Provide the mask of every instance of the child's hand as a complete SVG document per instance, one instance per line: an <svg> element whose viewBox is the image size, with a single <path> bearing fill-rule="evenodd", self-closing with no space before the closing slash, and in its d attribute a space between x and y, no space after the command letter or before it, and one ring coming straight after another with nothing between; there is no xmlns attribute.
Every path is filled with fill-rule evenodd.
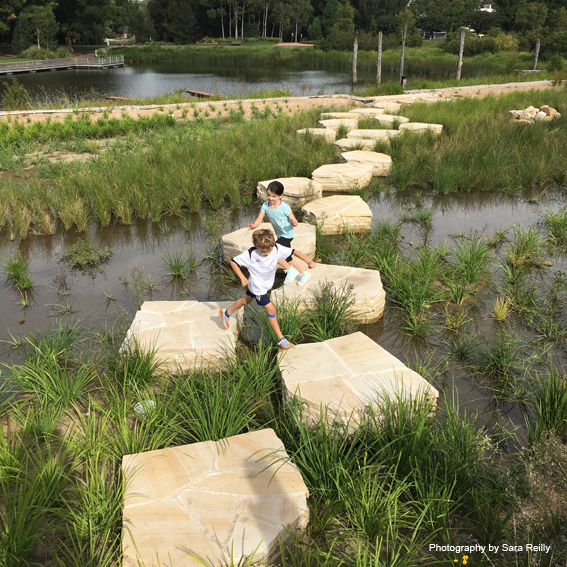
<svg viewBox="0 0 567 567"><path fill-rule="evenodd" d="M317 265L314 261L310 261L308 264L308 267L311 269L315 268Z"/></svg>
<svg viewBox="0 0 567 567"><path fill-rule="evenodd" d="M248 230L252 230L256 228L254 224L252 223L248 225Z"/></svg>
<svg viewBox="0 0 567 567"><path fill-rule="evenodd" d="M291 223L293 227L299 226L297 225L299 224L297 220L298 219L293 218L292 220L291 218Z"/></svg>
<svg viewBox="0 0 567 567"><path fill-rule="evenodd" d="M249 284L249 280L244 277L245 278L241 278L241 281L242 287L247 287Z"/></svg>

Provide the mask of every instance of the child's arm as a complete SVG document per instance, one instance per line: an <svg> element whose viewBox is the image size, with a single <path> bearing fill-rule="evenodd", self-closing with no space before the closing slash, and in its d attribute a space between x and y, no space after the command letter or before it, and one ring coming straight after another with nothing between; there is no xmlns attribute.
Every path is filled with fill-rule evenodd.
<svg viewBox="0 0 567 567"><path fill-rule="evenodd" d="M293 212L291 212L288 216L293 227L295 227L299 224Z"/></svg>
<svg viewBox="0 0 567 567"><path fill-rule="evenodd" d="M260 212L257 218L254 222L254 223L248 225L248 230L252 230L258 227L261 223L266 213Z"/></svg>
<svg viewBox="0 0 567 567"><path fill-rule="evenodd" d="M239 278L243 287L245 287L249 284L249 280L246 278L241 270L239 265L235 262L231 260L230 264L232 268L235 273Z"/></svg>
<svg viewBox="0 0 567 567"><path fill-rule="evenodd" d="M310 269L312 269L316 267L316 263L308 258L306 255L299 251L295 249L293 255L296 256L307 264Z"/></svg>

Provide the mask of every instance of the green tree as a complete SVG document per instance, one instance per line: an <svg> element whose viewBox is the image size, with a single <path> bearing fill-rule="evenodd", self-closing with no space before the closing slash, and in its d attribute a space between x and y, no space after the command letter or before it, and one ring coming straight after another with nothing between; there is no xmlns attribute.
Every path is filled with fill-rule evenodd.
<svg viewBox="0 0 567 567"><path fill-rule="evenodd" d="M59 25L56 20L53 10L56 4L50 3L44 6L32 6L24 10L18 15L15 29L16 43L15 47L19 51L25 49L32 44L27 42L32 38L34 43L37 43L37 48L42 47L48 50L54 49L57 45L56 34L59 29Z"/></svg>
<svg viewBox="0 0 567 567"><path fill-rule="evenodd" d="M298 42L299 38L298 34L302 27L308 24L312 14L313 8L310 0L288 0L291 13L291 20L295 25L295 41Z"/></svg>
<svg viewBox="0 0 567 567"><path fill-rule="evenodd" d="M500 19L496 13L478 10L472 10L467 16L466 21L467 25L471 28L478 34L487 34L488 31L493 28L499 27L500 23Z"/></svg>
<svg viewBox="0 0 567 567"><path fill-rule="evenodd" d="M353 46L355 27L354 21L355 13L354 7L350 4L349 0L340 4L336 14L336 20L325 42L321 46L326 50L332 49L337 50L350 51Z"/></svg>
<svg viewBox="0 0 567 567"><path fill-rule="evenodd" d="M219 19L221 24L221 29L222 37L225 38L225 29L224 22L227 15L228 0L200 0L202 5L209 9L207 11L207 16L211 19Z"/></svg>
<svg viewBox="0 0 567 567"><path fill-rule="evenodd" d="M548 9L546 5L542 2L530 2L519 6L516 12L515 20L517 28L524 31L530 31L536 35L540 33L547 17Z"/></svg>
<svg viewBox="0 0 567 567"><path fill-rule="evenodd" d="M337 16L337 12L340 6L339 0L329 0L324 8L321 20L323 34L326 38L329 35L336 21Z"/></svg>

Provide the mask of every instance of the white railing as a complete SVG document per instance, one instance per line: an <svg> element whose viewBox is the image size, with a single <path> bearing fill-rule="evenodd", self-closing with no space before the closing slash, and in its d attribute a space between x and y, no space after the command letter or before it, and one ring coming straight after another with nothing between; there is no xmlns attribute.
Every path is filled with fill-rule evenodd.
<svg viewBox="0 0 567 567"><path fill-rule="evenodd" d="M89 66L112 65L119 65L124 64L124 56L92 57L81 57L63 58L44 60L29 61L9 63L4 63L0 64L0 71L19 70L36 70L60 67Z"/></svg>

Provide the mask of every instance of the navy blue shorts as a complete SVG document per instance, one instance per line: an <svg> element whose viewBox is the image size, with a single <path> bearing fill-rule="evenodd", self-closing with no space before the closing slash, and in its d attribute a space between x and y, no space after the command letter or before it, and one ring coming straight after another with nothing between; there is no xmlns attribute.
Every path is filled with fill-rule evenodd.
<svg viewBox="0 0 567 567"><path fill-rule="evenodd" d="M255 299L258 305L262 306L266 306L267 305L271 302L270 297L266 294L258 295L254 295L247 287L246 294L246 295Z"/></svg>
<svg viewBox="0 0 567 567"><path fill-rule="evenodd" d="M286 247L291 248L291 243L293 239L283 237L279 237L276 241L276 244L281 244L281 245ZM290 255L289 257L285 259L288 263L292 261L294 256Z"/></svg>

